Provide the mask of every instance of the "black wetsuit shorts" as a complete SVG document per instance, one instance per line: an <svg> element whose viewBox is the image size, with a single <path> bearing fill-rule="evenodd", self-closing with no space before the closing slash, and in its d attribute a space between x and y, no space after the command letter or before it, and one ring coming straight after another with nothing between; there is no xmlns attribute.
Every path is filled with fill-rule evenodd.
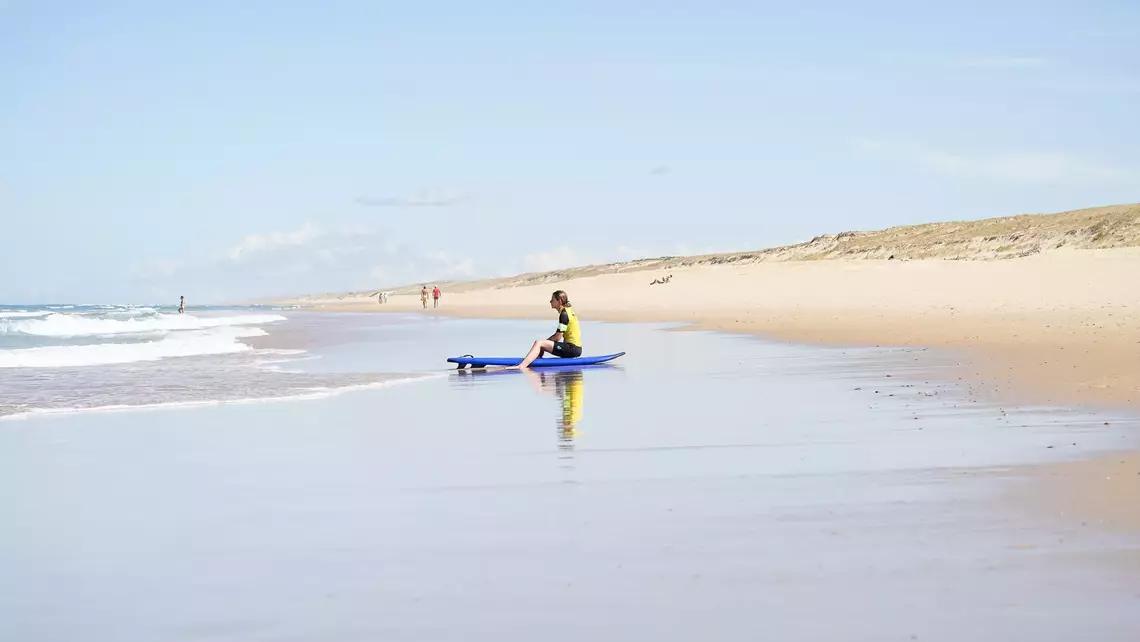
<svg viewBox="0 0 1140 642"><path fill-rule="evenodd" d="M580 357L582 353L582 347L570 343L562 342L555 342L552 352L555 356L563 358L573 358Z"/></svg>

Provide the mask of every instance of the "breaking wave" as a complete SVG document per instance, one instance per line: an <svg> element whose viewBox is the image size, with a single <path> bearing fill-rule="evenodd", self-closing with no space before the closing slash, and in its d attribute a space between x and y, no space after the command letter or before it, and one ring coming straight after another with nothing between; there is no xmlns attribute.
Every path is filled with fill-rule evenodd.
<svg viewBox="0 0 1140 642"><path fill-rule="evenodd" d="M0 320L0 334L16 334L46 337L75 337L175 331L189 331L230 326L261 325L286 320L280 315L253 314L212 317L198 317L186 314L155 314L152 310L141 309L142 316L126 318L93 317L74 314L54 313L32 317Z"/></svg>
<svg viewBox="0 0 1140 642"><path fill-rule="evenodd" d="M213 327L199 331L179 332L155 341L124 343L102 343L83 345L62 345L0 350L0 368L54 368L79 367L128 363L159 360L168 358L228 354L248 351L252 348L238 340L247 337L266 336L266 332L260 328L238 327Z"/></svg>

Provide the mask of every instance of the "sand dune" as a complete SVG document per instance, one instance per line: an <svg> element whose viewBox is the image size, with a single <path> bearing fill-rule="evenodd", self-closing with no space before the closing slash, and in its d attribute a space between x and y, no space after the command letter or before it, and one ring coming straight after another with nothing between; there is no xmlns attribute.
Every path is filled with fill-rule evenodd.
<svg viewBox="0 0 1140 642"><path fill-rule="evenodd" d="M964 222L944 222L896 227L878 231L851 231L818 236L804 243L754 251L679 257L662 257L607 264L574 267L507 277L459 282L428 279L454 293L565 282L605 274L670 270L692 267L796 261L813 261L843 259L878 260L918 260L937 259L970 261L1021 258L1037 254L1071 250L1140 247L1140 204L1127 204L1050 214L1031 214ZM417 295L421 283L364 291L318 294L296 297L301 301L322 301L373 297L381 290L396 294Z"/></svg>

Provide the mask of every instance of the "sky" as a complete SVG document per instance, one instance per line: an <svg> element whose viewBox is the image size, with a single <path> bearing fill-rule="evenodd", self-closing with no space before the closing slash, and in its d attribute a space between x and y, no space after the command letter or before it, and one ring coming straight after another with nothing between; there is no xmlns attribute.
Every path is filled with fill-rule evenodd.
<svg viewBox="0 0 1140 642"><path fill-rule="evenodd" d="M228 1L0 0L0 303L217 301L500 275L639 257L753 249L807 240L819 234L943 220L964 220L1140 201L1140 3L1051 0L638 2Z"/></svg>

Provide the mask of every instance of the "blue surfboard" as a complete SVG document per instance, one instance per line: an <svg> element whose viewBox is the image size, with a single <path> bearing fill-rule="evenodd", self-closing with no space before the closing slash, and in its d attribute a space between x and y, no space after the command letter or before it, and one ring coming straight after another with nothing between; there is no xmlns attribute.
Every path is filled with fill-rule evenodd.
<svg viewBox="0 0 1140 642"><path fill-rule="evenodd" d="M547 357L537 359L531 363L531 367L542 367L559 366L564 367L594 365L604 363L615 359L625 354L625 352L599 356L588 356L573 358ZM489 366L515 366L522 362L522 357L484 357L462 356L448 358L447 362L458 364L460 369L470 366L478 368Z"/></svg>

